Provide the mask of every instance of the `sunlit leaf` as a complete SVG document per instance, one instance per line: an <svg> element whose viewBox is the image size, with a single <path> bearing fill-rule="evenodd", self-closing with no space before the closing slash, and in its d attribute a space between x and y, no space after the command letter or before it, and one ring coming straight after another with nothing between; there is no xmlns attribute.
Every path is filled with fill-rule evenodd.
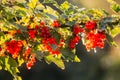
<svg viewBox="0 0 120 80"><path fill-rule="evenodd" d="M52 55L49 55L45 57L45 58L48 63L52 62L56 64L56 65L62 69L65 69L64 63L63 63L62 59L56 57Z"/></svg>
<svg viewBox="0 0 120 80"><path fill-rule="evenodd" d="M46 9L42 10L45 11L43 12L47 14L46 15L52 19L54 19L54 20L58 18L59 16L58 17L59 13L57 11L48 6L46 6Z"/></svg>
<svg viewBox="0 0 120 80"><path fill-rule="evenodd" d="M29 0L28 6L32 9L36 9L35 8L37 5L38 0Z"/></svg>
<svg viewBox="0 0 120 80"><path fill-rule="evenodd" d="M114 4L111 6L112 10L114 10L115 12L119 12L120 10L120 5L116 4Z"/></svg>
<svg viewBox="0 0 120 80"><path fill-rule="evenodd" d="M120 11L120 5L114 0L107 0L110 4L112 10L117 13Z"/></svg>
<svg viewBox="0 0 120 80"><path fill-rule="evenodd" d="M119 34L120 34L120 27L113 27L115 28L111 30L111 35L114 37Z"/></svg>
<svg viewBox="0 0 120 80"><path fill-rule="evenodd" d="M21 66L24 62L23 57L22 59L19 55L17 59L18 59L18 65Z"/></svg>
<svg viewBox="0 0 120 80"><path fill-rule="evenodd" d="M23 79L19 76L15 76L13 80L21 80Z"/></svg>
<svg viewBox="0 0 120 80"><path fill-rule="evenodd" d="M39 3L36 7L36 9L41 10L43 10L45 7L41 4Z"/></svg>
<svg viewBox="0 0 120 80"><path fill-rule="evenodd" d="M15 0L19 3L26 3L26 0Z"/></svg>
<svg viewBox="0 0 120 80"><path fill-rule="evenodd" d="M0 64L0 69L1 71L2 67Z"/></svg>
<svg viewBox="0 0 120 80"><path fill-rule="evenodd" d="M64 9L67 10L70 8L70 4L66 1L62 4L61 5L60 7L63 11Z"/></svg>

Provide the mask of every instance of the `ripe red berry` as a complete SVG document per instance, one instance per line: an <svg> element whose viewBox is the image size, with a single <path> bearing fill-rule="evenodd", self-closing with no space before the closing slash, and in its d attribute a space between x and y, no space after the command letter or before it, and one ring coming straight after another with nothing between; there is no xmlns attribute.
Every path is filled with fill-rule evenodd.
<svg viewBox="0 0 120 80"><path fill-rule="evenodd" d="M72 49L74 49L76 45L79 41L80 40L80 36L75 36L70 42L69 47Z"/></svg>
<svg viewBox="0 0 120 80"><path fill-rule="evenodd" d="M38 30L39 26L37 25L35 25L35 29Z"/></svg>
<svg viewBox="0 0 120 80"><path fill-rule="evenodd" d="M40 36L44 38L48 38L51 37L50 30L48 27L44 26L45 27L41 27L40 30L41 31Z"/></svg>
<svg viewBox="0 0 120 80"><path fill-rule="evenodd" d="M58 50L53 50L51 53L51 54L56 55L60 54L60 51Z"/></svg>
<svg viewBox="0 0 120 80"><path fill-rule="evenodd" d="M12 40L8 42L6 42L6 48L7 52L11 54L13 58L17 58L23 44L22 45L22 41L18 41Z"/></svg>
<svg viewBox="0 0 120 80"><path fill-rule="evenodd" d="M34 29L28 29L28 33L31 40L32 39L36 37L37 31Z"/></svg>
<svg viewBox="0 0 120 80"><path fill-rule="evenodd" d="M93 20L91 21L86 22L85 27L86 28L89 30L91 30L95 29L95 28L97 24L96 25L96 21Z"/></svg>
<svg viewBox="0 0 120 80"><path fill-rule="evenodd" d="M63 47L65 45L65 41L62 39L60 39L60 42L58 46L61 47Z"/></svg>
<svg viewBox="0 0 120 80"><path fill-rule="evenodd" d="M59 24L58 20L54 20L53 25L53 27L58 28L60 27L60 22Z"/></svg>
<svg viewBox="0 0 120 80"><path fill-rule="evenodd" d="M106 38L105 33L102 33L97 31L97 33L96 33L93 31L92 31L88 33L86 37L86 48L89 52L91 49L97 48L95 47L103 48L104 46L104 42Z"/></svg>
<svg viewBox="0 0 120 80"><path fill-rule="evenodd" d="M26 61L27 59L28 61L29 54L30 56L31 48L28 48L25 52L24 56Z"/></svg>
<svg viewBox="0 0 120 80"><path fill-rule="evenodd" d="M58 49L58 45L59 46L55 38L51 37L52 38L43 39L42 42L43 46L45 50L42 51L48 51L49 53L54 55L57 54L57 55L61 53L60 52ZM54 48L53 46L54 44Z"/></svg>
<svg viewBox="0 0 120 80"><path fill-rule="evenodd" d="M0 51L1 53L2 49L0 46Z"/></svg>
<svg viewBox="0 0 120 80"><path fill-rule="evenodd" d="M27 27L27 30L31 28L31 26L29 24Z"/></svg>
<svg viewBox="0 0 120 80"><path fill-rule="evenodd" d="M26 64L27 68L30 69L31 69L31 68L34 64L36 62L35 55L31 55L27 63Z"/></svg>
<svg viewBox="0 0 120 80"><path fill-rule="evenodd" d="M19 29L18 31L17 29L17 33L20 34L23 32Z"/></svg>
<svg viewBox="0 0 120 80"><path fill-rule="evenodd" d="M79 25L74 25L73 30L73 34L77 35L78 34L81 32L85 31L81 28L80 27Z"/></svg>
<svg viewBox="0 0 120 80"><path fill-rule="evenodd" d="M48 42L52 45L52 44L57 45L58 45L56 39L52 37L53 38L48 38Z"/></svg>
<svg viewBox="0 0 120 80"><path fill-rule="evenodd" d="M42 21L40 23L41 28L42 27L46 24Z"/></svg>

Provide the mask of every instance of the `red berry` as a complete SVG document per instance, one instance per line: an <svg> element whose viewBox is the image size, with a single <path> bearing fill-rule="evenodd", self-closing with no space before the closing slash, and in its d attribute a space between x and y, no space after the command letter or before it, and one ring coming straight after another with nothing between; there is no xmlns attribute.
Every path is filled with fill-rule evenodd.
<svg viewBox="0 0 120 80"><path fill-rule="evenodd" d="M72 49L74 49L76 45L79 41L80 40L80 36L75 36L70 42L69 48L70 47Z"/></svg>
<svg viewBox="0 0 120 80"><path fill-rule="evenodd" d="M0 53L2 50L2 48L0 48Z"/></svg>
<svg viewBox="0 0 120 80"><path fill-rule="evenodd" d="M29 25L28 24L27 29L30 29L32 27Z"/></svg>
<svg viewBox="0 0 120 80"><path fill-rule="evenodd" d="M35 38L37 33L38 32L34 29L29 29L28 32L30 39Z"/></svg>
<svg viewBox="0 0 120 80"><path fill-rule="evenodd" d="M45 24L42 20L40 23L40 27L41 25L43 27Z"/></svg>
<svg viewBox="0 0 120 80"><path fill-rule="evenodd" d="M48 27L44 26L45 27L41 27L40 31L41 30L40 36L44 38L48 38L51 37L50 30Z"/></svg>
<svg viewBox="0 0 120 80"><path fill-rule="evenodd" d="M58 45L55 38L48 38L48 42L52 45L52 44L57 45Z"/></svg>
<svg viewBox="0 0 120 80"><path fill-rule="evenodd" d="M65 41L62 39L60 39L59 47L63 47L65 45Z"/></svg>
<svg viewBox="0 0 120 80"><path fill-rule="evenodd" d="M27 60L30 54L31 50L31 48L28 48L25 52L25 56L24 54L25 60Z"/></svg>
<svg viewBox="0 0 120 80"><path fill-rule="evenodd" d="M34 64L36 62L35 55L31 55L27 63L26 64L27 68L30 69L31 69L31 68Z"/></svg>
<svg viewBox="0 0 120 80"><path fill-rule="evenodd" d="M92 21L88 21L85 25L85 29L86 28L89 30L91 30L95 29L96 25L97 25L95 21L93 19Z"/></svg>
<svg viewBox="0 0 120 80"><path fill-rule="evenodd" d="M56 50L52 51L53 56L54 55L56 55L60 54L60 51L59 50Z"/></svg>
<svg viewBox="0 0 120 80"><path fill-rule="evenodd" d="M60 27L60 23L56 20L54 20L53 25L55 28L59 28Z"/></svg>
<svg viewBox="0 0 120 80"><path fill-rule="evenodd" d="M51 37L51 38L44 39L43 38L42 43L44 46L43 46L45 50L43 51L47 51L51 54L55 55L56 54L60 54L59 49L58 51L58 46L59 46L56 40L56 39ZM53 45L57 46L53 48ZM57 49L57 50L56 51L56 49Z"/></svg>
<svg viewBox="0 0 120 80"><path fill-rule="evenodd" d="M102 48L104 47L104 43L105 39L106 38L105 33L100 33L98 30L96 34L93 30L92 32L89 32L86 37L86 47L89 52L91 48L92 49L93 49L97 47Z"/></svg>
<svg viewBox="0 0 120 80"><path fill-rule="evenodd" d="M27 69L31 69L31 68L33 65L33 63L29 61L29 62L26 63Z"/></svg>
<svg viewBox="0 0 120 80"><path fill-rule="evenodd" d="M77 35L78 34L81 32L85 31L81 28L80 27L79 25L74 25L73 30L73 34Z"/></svg>
<svg viewBox="0 0 120 80"><path fill-rule="evenodd" d="M39 26L37 25L35 25L35 29L38 30Z"/></svg>
<svg viewBox="0 0 120 80"><path fill-rule="evenodd" d="M8 42L6 42L6 48L7 52L9 52L12 56L14 58L18 57L18 55L20 51L23 44L22 45L22 41L18 41L12 40Z"/></svg>

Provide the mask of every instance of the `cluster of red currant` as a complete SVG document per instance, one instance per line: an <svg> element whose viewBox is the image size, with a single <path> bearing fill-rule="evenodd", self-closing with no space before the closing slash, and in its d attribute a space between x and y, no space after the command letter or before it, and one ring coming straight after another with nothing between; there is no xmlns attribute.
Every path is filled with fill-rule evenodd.
<svg viewBox="0 0 120 80"><path fill-rule="evenodd" d="M96 47L103 48L104 46L104 41L106 40L106 36L105 31L101 31L95 28L97 27L96 21L92 20L93 21L88 21L85 26L86 30L85 34L86 36L85 40L86 40L85 44L87 51L90 51L92 49L96 49Z"/></svg>
<svg viewBox="0 0 120 80"><path fill-rule="evenodd" d="M17 58L22 46L23 46L23 45L22 41L10 40L12 41L6 42L6 51L10 54L11 54L13 58Z"/></svg>
<svg viewBox="0 0 120 80"><path fill-rule="evenodd" d="M69 45L71 49L74 49L76 45L77 43L78 45L78 43L82 36L83 39L84 37L84 44L86 47L87 51L90 51L92 49L96 49L96 47L103 48L104 46L104 42L106 38L106 36L105 31L101 31L97 29L97 24L95 20L90 20L92 21L87 21L85 25L84 26L84 27L79 26L81 25L74 25L73 28L73 37L70 42L70 45ZM82 35L81 37L79 36Z"/></svg>
<svg viewBox="0 0 120 80"><path fill-rule="evenodd" d="M78 43L80 39L80 33L84 31L85 30L78 25L74 25L73 28L73 37L71 41L70 40L70 45L69 45L71 49L74 49L76 44L78 44Z"/></svg>
<svg viewBox="0 0 120 80"><path fill-rule="evenodd" d="M81 38L83 39L84 37L84 43L83 43L86 47L87 51L90 51L92 49L96 49L96 47L103 48L104 46L104 41L106 40L105 31L101 31L97 29L97 25L96 21L93 20L89 21L86 22L85 25L82 25L76 24L72 27L72 31L71 32L73 33L71 37L71 39L69 43L69 44L66 43L64 39L60 37L60 38L58 42L57 39L50 33L55 30L53 29L57 30L59 29L61 25L60 25L59 21L55 20L54 20L52 24L51 23L52 28L48 27L42 20L38 26L38 24L34 26L29 25L27 26L27 30L26 34L28 34L29 38L28 40L32 41L36 41L37 38L39 38L41 46L42 52L48 52L53 55L57 55L61 53L60 50L61 48L67 44L68 45L70 49L74 49L75 47L81 39ZM23 55L23 57L26 63L28 69L29 69L33 66L36 61L36 56L37 55L33 54L32 49L31 47L28 47L29 45L26 43L29 43L29 41L25 40L21 41L23 40L13 40L13 39L7 42L6 43L6 52L12 55L13 58L17 58L22 48L23 49L24 47L25 51ZM23 35L22 31L18 30L11 32L8 33L11 34L13 37L17 32L17 34L21 34ZM1 45L0 47L0 53L2 50ZM26 44L28 46L26 48Z"/></svg>

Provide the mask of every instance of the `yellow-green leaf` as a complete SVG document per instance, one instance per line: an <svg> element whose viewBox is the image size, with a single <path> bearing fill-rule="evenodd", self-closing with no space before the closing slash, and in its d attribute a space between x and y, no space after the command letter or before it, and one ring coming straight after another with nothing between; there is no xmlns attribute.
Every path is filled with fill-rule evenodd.
<svg viewBox="0 0 120 80"><path fill-rule="evenodd" d="M37 5L38 0L29 0L28 6L32 9L34 9Z"/></svg>
<svg viewBox="0 0 120 80"><path fill-rule="evenodd" d="M63 9L68 10L70 8L70 4L66 1L62 4L61 4L60 8Z"/></svg>
<svg viewBox="0 0 120 80"><path fill-rule="evenodd" d="M14 79L12 80L21 80L23 79L19 76L14 76Z"/></svg>
<svg viewBox="0 0 120 80"><path fill-rule="evenodd" d="M59 16L58 17L59 13L57 11L48 6L45 7L47 8L43 10L47 15L49 17L53 19L57 19Z"/></svg>
<svg viewBox="0 0 120 80"><path fill-rule="evenodd" d="M19 3L25 3L27 1L25 0L15 0Z"/></svg>
<svg viewBox="0 0 120 80"><path fill-rule="evenodd" d="M43 10L45 8L42 4L38 4L36 7L36 9L41 10Z"/></svg>
<svg viewBox="0 0 120 80"><path fill-rule="evenodd" d="M74 62L80 62L80 59L76 56L75 55Z"/></svg>
<svg viewBox="0 0 120 80"><path fill-rule="evenodd" d="M19 55L17 59L18 59L18 65L21 66L24 62L23 57L22 59Z"/></svg>
<svg viewBox="0 0 120 80"><path fill-rule="evenodd" d="M1 71L2 67L0 64L0 69Z"/></svg>
<svg viewBox="0 0 120 80"><path fill-rule="evenodd" d="M64 62L62 61L63 60L52 55L49 55L45 57L46 61L49 63L53 62L54 63L60 68L63 69L65 69Z"/></svg>
<svg viewBox="0 0 120 80"><path fill-rule="evenodd" d="M115 27L115 28L111 30L111 35L114 37L120 33L120 27Z"/></svg>

